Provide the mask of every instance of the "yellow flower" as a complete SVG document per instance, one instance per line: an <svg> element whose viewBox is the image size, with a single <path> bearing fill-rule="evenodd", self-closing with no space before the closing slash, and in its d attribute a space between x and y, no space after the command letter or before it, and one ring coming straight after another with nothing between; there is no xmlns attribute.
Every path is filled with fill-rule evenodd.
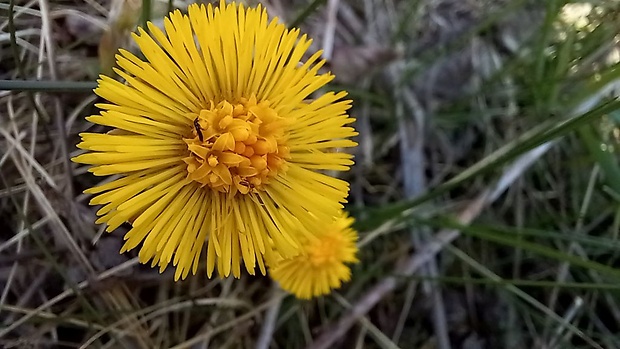
<svg viewBox="0 0 620 349"><path fill-rule="evenodd" d="M191 5L186 16L177 11L165 19L165 33L149 22L150 35L141 29L134 38L146 61L123 49L117 57L118 69L114 69L125 81L125 84L102 75L95 92L110 102L98 105L102 113L87 118L93 123L112 127L107 134L83 133L78 147L89 151L74 158L75 162L92 165L89 171L98 176L121 175L118 179L85 191L95 195L89 204L102 206L97 223L106 223L109 232L127 221L133 223L121 252L140 246L139 259L144 263L150 260L162 270L171 262L176 266L175 278L185 278L189 272L196 273L203 247L206 242L206 268L209 278L216 267L219 275L240 277L242 261L249 273L253 275L257 264L264 275L266 264L272 265L278 256L291 257L301 253L300 242L311 237L317 229L316 219L330 219L340 210L348 193L348 183L324 174L324 170L346 171L353 164L352 155L333 150L357 145L349 138L357 134L349 124L355 121L345 113L351 106L345 92L327 93L313 100L308 97L333 79L332 74L318 74L323 63L318 52L301 61L311 41L296 30L289 30L275 19L270 22L263 7L247 8L222 1L219 7Z"/></svg>
<svg viewBox="0 0 620 349"><path fill-rule="evenodd" d="M294 257L280 261L276 267L270 270L270 274L273 280L277 281L283 289L302 299L309 299L317 296L329 294L332 290L340 287L342 283L351 280L351 269L344 263L354 263L358 261L356 257L357 247L356 248L357 233L350 227L354 220L343 214L323 225L319 236L311 238L304 246L304 253Z"/></svg>

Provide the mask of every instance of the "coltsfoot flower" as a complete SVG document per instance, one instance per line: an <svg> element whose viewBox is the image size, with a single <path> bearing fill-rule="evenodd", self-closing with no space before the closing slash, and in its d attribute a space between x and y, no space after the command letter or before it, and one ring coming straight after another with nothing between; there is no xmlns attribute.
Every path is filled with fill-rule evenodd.
<svg viewBox="0 0 620 349"><path fill-rule="evenodd" d="M347 263L356 263L358 260L356 256L357 251L356 242L358 237L356 231L351 228L354 219L343 214L338 217L324 223L318 235L303 244L304 253L294 257L280 261L277 266L269 271L271 278L279 284L281 288L293 294L298 298L305 299L328 294L333 290L341 287L342 283L351 280L351 271Z"/></svg>
<svg viewBox="0 0 620 349"><path fill-rule="evenodd" d="M89 204L102 206L97 223L106 223L108 232L128 221L132 224L121 252L140 246L139 259L144 263L150 260L162 270L171 263L176 266L175 278L185 278L190 270L196 274L202 250L206 248L206 270L210 278L215 268L221 276L240 276L242 264L253 275L257 264L263 274L279 257L290 258L302 252L301 242L310 239L320 230L319 221L332 219L342 207L348 192L348 182L325 175L324 170L346 171L353 164L352 155L334 150L356 146L350 138L358 134L349 126L354 120L345 113L351 106L345 92L328 92L313 100L308 97L333 79L333 75L317 73L324 62L318 52L301 61L312 41L297 30L289 30L275 19L270 22L263 7L249 8L222 1L218 7L191 4L186 15L177 10L165 19L165 32L149 23L149 35L142 29L133 37L146 60L124 50L119 51L115 72L124 79L125 84L103 75L95 92L110 103L99 104L101 114L88 117L89 122L113 128L109 133L82 133L79 147L88 151L74 158L75 162L92 165L89 171L98 176L121 175L118 179L85 191L95 196Z"/></svg>

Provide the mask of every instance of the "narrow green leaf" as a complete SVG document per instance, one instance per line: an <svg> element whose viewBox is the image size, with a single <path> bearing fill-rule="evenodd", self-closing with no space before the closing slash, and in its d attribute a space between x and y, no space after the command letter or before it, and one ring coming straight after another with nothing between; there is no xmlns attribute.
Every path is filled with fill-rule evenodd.
<svg viewBox="0 0 620 349"><path fill-rule="evenodd" d="M293 20L289 26L289 28L296 28L300 26L306 18L310 16L313 12L315 12L318 7L322 5L327 1L325 0L314 0Z"/></svg>
<svg viewBox="0 0 620 349"><path fill-rule="evenodd" d="M601 290L620 291L620 284L604 284L596 283L574 282L563 282L540 280L512 279L505 279L497 280L485 278L464 277L452 276L430 277L418 275L408 276L403 279L421 281L432 281L445 284L464 285L479 285L500 287L510 285L521 287L544 288L557 288L577 290Z"/></svg>
<svg viewBox="0 0 620 349"><path fill-rule="evenodd" d="M97 86L97 82L65 81L53 81L45 80L47 81L25 80L0 80L0 90L27 91L54 92L83 92L95 89Z"/></svg>
<svg viewBox="0 0 620 349"><path fill-rule="evenodd" d="M387 220L396 218L405 210L413 208L446 193L467 181L479 175L487 173L511 161L530 150L540 145L566 135L586 124L620 108L620 101L614 100L603 104L583 114L575 116L563 121L551 120L543 125L502 147L451 179L433 188L423 195L408 201L404 201L381 208L370 210L367 219L357 224L358 229L372 229Z"/></svg>
<svg viewBox="0 0 620 349"><path fill-rule="evenodd" d="M452 219L443 219L441 226L447 228L457 229L463 233L477 238L493 242L510 247L523 249L546 257L554 259L591 270L599 272L600 274L607 275L614 278L614 281L620 281L620 270L592 261L584 259L574 255L565 253L556 249L522 239L506 234L501 234L496 231L478 226L469 226L461 224ZM430 223L428 220L424 222Z"/></svg>
<svg viewBox="0 0 620 349"><path fill-rule="evenodd" d="M597 162L604 174L606 184L617 193L620 193L620 167L617 160L617 154L602 148L606 145L592 125L586 125L578 129L578 133L582 142L583 142L593 159Z"/></svg>
<svg viewBox="0 0 620 349"><path fill-rule="evenodd" d="M148 32L148 28L147 24L151 19L152 10L151 9L151 0L142 0L142 13L141 17L142 27L144 30Z"/></svg>

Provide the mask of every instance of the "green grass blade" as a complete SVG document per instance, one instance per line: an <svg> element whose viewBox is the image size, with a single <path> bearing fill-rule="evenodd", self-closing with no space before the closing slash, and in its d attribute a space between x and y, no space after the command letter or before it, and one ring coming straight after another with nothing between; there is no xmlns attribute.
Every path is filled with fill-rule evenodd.
<svg viewBox="0 0 620 349"><path fill-rule="evenodd" d="M327 0L313 0L291 23L288 28L296 28L300 26L305 20L308 17L318 9L318 7L322 6L326 1Z"/></svg>
<svg viewBox="0 0 620 349"><path fill-rule="evenodd" d="M529 241L507 234L498 233L497 230L485 228L478 226L469 226L463 225L451 219L443 219L440 225L443 228L447 228L456 229L467 235L488 241L494 242L505 246L523 249L542 256L569 263L572 265L577 266L598 272L603 275L607 275L616 282L620 281L620 270L602 264L594 261L586 260L574 255L562 252L560 250Z"/></svg>
<svg viewBox="0 0 620 349"><path fill-rule="evenodd" d="M359 223L360 229L368 229L376 227L386 220L396 218L405 210L413 208L440 196L479 175L487 173L498 168L537 146L564 136L576 130L580 127L620 108L620 101L614 100L603 104L586 113L562 121L548 122L518 139L507 144L454 177L430 190L425 194L412 200L402 202L378 209L373 210L369 213L369 218Z"/></svg>
<svg viewBox="0 0 620 349"><path fill-rule="evenodd" d="M63 81L50 81L22 80L0 80L0 90L23 91L52 92L83 92L95 89L97 86L97 82Z"/></svg>

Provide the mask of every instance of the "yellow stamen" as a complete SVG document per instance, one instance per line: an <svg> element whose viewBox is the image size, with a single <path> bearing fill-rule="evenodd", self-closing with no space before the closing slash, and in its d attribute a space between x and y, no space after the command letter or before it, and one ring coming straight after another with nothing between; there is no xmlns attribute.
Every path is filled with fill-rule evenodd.
<svg viewBox="0 0 620 349"><path fill-rule="evenodd" d="M210 109L201 110L191 128L192 138L184 139L190 155L183 160L187 165L188 178L220 192L246 194L255 190L263 190L265 184L279 173L286 171L286 160L291 156L286 142L285 119L277 115L267 101L258 102L253 96L234 105L227 101L222 101L216 105L212 101Z"/></svg>

